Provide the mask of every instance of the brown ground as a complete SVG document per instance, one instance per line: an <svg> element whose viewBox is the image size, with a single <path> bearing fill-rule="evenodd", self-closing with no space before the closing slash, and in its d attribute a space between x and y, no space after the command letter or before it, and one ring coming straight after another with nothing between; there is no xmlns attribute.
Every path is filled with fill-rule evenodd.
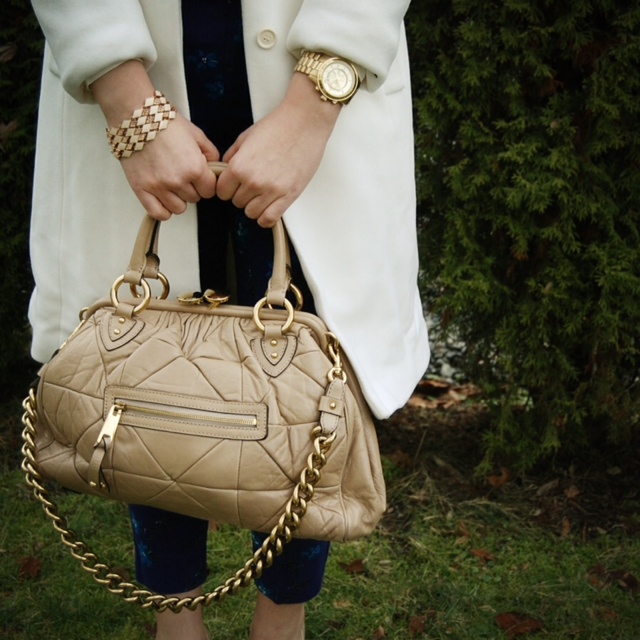
<svg viewBox="0 0 640 640"><path fill-rule="evenodd" d="M471 385L455 386L429 380L419 387L407 406L389 419L380 423L378 431L381 451L407 473L407 491L413 491L411 500L434 500L434 493L439 499L453 504L467 500L486 499L495 501L533 523L551 528L562 536L577 534L587 539L604 534L618 532L629 535L640 535L640 449L630 456L628 450L620 453L610 452L604 457L590 461L548 463L520 478L507 467L497 468L489 474L478 476L476 469L482 459L482 437L490 426L488 413L482 405L479 390ZM429 479L432 489L426 493L422 488Z"/></svg>

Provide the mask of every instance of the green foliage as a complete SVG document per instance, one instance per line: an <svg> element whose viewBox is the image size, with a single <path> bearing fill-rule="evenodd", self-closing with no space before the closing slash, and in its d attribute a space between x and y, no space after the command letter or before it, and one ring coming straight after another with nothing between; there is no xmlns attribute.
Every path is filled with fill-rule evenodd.
<svg viewBox="0 0 640 640"><path fill-rule="evenodd" d="M585 446L596 448L608 441L627 443L637 433L640 414L638 331L640 316L640 172L640 8L633 2L598 0L556 4L548 0L490 2L468 0L413 0L409 15L416 121L416 144L425 291L444 324L466 344L465 373L484 388L495 413L494 427L487 440L487 462L508 460L525 469L555 450L574 452ZM28 231L42 37L27 0L7 0L0 6L0 229L0 278L3 294L0 315L3 344L0 354L0 385L10 391L18 372L27 368L29 335L26 310L32 285L28 257Z"/></svg>
<svg viewBox="0 0 640 640"><path fill-rule="evenodd" d="M28 235L33 167L35 128L43 41L28 0L5 0L0 7L0 90L2 97L0 104L0 226L0 289L4 296L0 308L0 329L3 341L0 353L0 384L5 391L13 390L15 382L24 380L17 373L27 368L29 339L26 316L28 299L33 285L28 256Z"/></svg>
<svg viewBox="0 0 640 640"><path fill-rule="evenodd" d="M640 5L629 1L585 0L559 3L548 0L508 0L502 2L471 0L423 0L412 4L409 21L415 97L417 162L425 291L445 326L466 344L465 372L485 389L495 412L495 430L488 436L486 463L505 460L525 469L555 451L575 452L609 442L628 442L637 431L640 417L640 361L638 338L640 303Z"/></svg>

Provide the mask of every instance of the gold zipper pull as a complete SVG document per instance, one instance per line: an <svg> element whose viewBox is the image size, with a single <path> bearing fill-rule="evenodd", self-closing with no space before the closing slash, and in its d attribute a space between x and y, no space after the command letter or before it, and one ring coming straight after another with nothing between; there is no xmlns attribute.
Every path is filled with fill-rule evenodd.
<svg viewBox="0 0 640 640"><path fill-rule="evenodd" d="M94 446L94 450L87 470L87 481L90 487L108 491L109 489L102 473L102 463L107 452L108 445L112 442L119 424L122 414L125 408L124 404L116 402L111 408L105 420Z"/></svg>
<svg viewBox="0 0 640 640"><path fill-rule="evenodd" d="M125 408L124 404L116 402L111 408L105 420L101 430L95 443L94 448L100 445L106 437L113 439L119 424L123 412Z"/></svg>

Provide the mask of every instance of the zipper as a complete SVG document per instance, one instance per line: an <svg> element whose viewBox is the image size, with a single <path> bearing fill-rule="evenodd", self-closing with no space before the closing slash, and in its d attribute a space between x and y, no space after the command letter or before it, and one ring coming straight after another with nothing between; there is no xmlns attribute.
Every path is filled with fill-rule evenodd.
<svg viewBox="0 0 640 640"><path fill-rule="evenodd" d="M258 423L257 417L231 413L191 409L184 411L177 407L142 401L135 401L116 399L109 411L93 448L102 444L106 437L113 441L124 413L151 417L166 418L182 422L189 422L201 425L212 425L229 428L240 427L256 427Z"/></svg>
<svg viewBox="0 0 640 640"><path fill-rule="evenodd" d="M151 400L124 398L112 395L113 400L97 438L87 472L87 481L92 488L109 491L102 467L107 451L113 448L117 430L123 424L128 427L146 429L152 429L198 436L259 440L266 437L266 413L264 407L258 404L249 405L247 413L221 411L214 408L206 409L176 406ZM220 407L223 403L215 403Z"/></svg>
<svg viewBox="0 0 640 640"><path fill-rule="evenodd" d="M191 422L215 425L225 427L257 427L257 418L253 416L196 409L183 409L176 407L149 402L124 400L116 399L111 411L119 412L117 408L121 408L117 418L118 422L122 413L136 414L153 417L168 418L184 422Z"/></svg>

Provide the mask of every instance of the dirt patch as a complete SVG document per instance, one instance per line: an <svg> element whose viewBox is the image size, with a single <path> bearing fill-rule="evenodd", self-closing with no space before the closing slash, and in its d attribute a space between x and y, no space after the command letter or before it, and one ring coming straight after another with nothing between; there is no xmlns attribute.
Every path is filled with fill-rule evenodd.
<svg viewBox="0 0 640 640"><path fill-rule="evenodd" d="M457 386L430 380L419 388L406 407L378 425L381 452L404 473L416 490L427 477L439 498L453 504L476 499L495 501L535 525L550 528L560 536L577 535L586 540L600 535L616 533L632 536L640 534L640 455L630 453L628 447L618 452L613 450L604 455L573 461L549 461L525 475L516 476L510 468L501 467L484 476L478 476L477 469L482 459L483 437L491 427L490 414L482 404L480 391L472 385ZM424 493L424 500L433 500L434 491ZM420 492L412 492L412 501L420 500Z"/></svg>

